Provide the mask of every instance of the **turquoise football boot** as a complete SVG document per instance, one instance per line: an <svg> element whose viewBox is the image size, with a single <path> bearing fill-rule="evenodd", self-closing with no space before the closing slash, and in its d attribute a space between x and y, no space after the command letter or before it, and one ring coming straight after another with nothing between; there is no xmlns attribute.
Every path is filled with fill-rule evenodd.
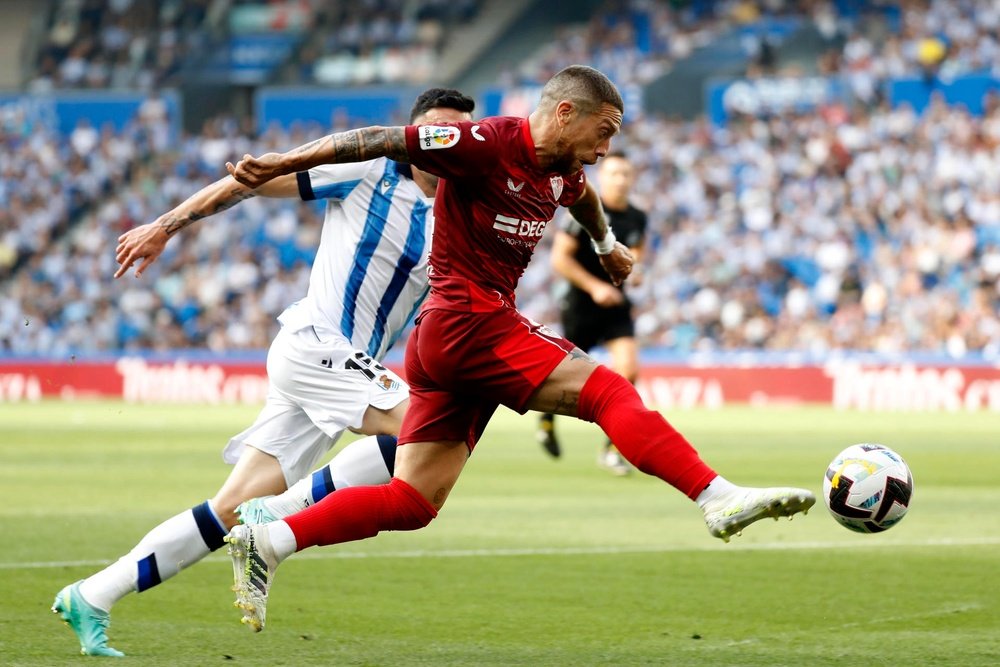
<svg viewBox="0 0 1000 667"><path fill-rule="evenodd" d="M80 593L81 580L62 589L56 597L52 607L53 612L59 614L63 621L74 631L80 642L81 654L93 656L122 657L126 654L107 645L108 641L106 631L110 623L109 613L90 605Z"/></svg>
<svg viewBox="0 0 1000 667"><path fill-rule="evenodd" d="M267 505L265 501L274 496L266 496L264 497L256 498L243 502L238 506L236 511L238 518L240 524L249 525L255 525L272 522L282 518L273 514Z"/></svg>

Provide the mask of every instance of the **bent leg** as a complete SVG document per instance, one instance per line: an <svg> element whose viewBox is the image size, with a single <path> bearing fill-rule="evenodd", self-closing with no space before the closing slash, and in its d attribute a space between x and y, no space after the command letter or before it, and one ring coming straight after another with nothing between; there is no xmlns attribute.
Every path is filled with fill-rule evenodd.
<svg viewBox="0 0 1000 667"><path fill-rule="evenodd" d="M294 550L299 551L308 547L333 544L369 538L384 530L415 530L426 526L437 514L458 478L469 455L465 442L454 441L443 443L411 443L397 448L395 476L390 483L377 486L346 488L334 492L315 505L284 520L294 536Z"/></svg>
<svg viewBox="0 0 1000 667"><path fill-rule="evenodd" d="M618 374L594 362L589 356L575 349L556 368L543 383L529 402L528 407L537 410L549 410L596 422L616 445L623 456L641 471L666 481L694 500L717 475L699 456L691 444L657 412L646 408L632 385Z"/></svg>

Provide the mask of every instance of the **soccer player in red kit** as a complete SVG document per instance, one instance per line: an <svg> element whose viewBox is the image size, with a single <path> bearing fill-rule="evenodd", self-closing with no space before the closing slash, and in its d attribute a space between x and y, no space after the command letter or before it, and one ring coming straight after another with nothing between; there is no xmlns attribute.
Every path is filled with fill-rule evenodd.
<svg viewBox="0 0 1000 667"><path fill-rule="evenodd" d="M394 478L387 485L338 489L318 503L279 522L236 526L228 537L243 621L258 631L263 627L268 590L277 564L292 553L305 548L368 538L383 530L413 530L426 526L439 512L496 407L501 403L522 413L530 409L596 421L634 467L668 482L701 506L710 533L725 540L756 520L805 512L816 499L804 489L738 487L717 474L658 412L646 409L630 382L597 363L567 340L521 315L514 306L514 289L557 206L565 206L590 234L605 269L617 285L631 272L632 258L607 225L597 193L588 183L582 168L606 155L623 119L623 102L616 88L600 71L573 65L556 74L543 88L539 105L528 118L494 117L472 122L386 128L374 127L334 134L284 154L246 157L228 170L243 184L256 188L272 178L322 164L358 161L385 156L441 176L434 209L436 220L430 260L430 293L406 347L405 372L412 391L398 440Z"/></svg>

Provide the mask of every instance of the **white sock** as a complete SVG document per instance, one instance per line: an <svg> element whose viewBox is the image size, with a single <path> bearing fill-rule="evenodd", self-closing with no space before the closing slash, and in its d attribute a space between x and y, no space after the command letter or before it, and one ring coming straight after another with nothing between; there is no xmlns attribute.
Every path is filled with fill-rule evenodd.
<svg viewBox="0 0 1000 667"><path fill-rule="evenodd" d="M321 500L336 489L357 486L370 486L390 483L394 466L396 439L391 436L380 435L366 437L353 442L345 447L325 466L316 470L307 477L293 484L286 492L264 500L265 505L274 516L281 518L291 515Z"/></svg>
<svg viewBox="0 0 1000 667"><path fill-rule="evenodd" d="M708 502L738 487L733 484L720 475L714 478L704 490L697 496L696 501L699 507L703 508Z"/></svg>
<svg viewBox="0 0 1000 667"><path fill-rule="evenodd" d="M282 561L296 551L297 545L294 534L287 523L281 520L265 524L272 547L279 561Z"/></svg>
<svg viewBox="0 0 1000 667"><path fill-rule="evenodd" d="M165 521L154 528L127 554L107 567L84 580L79 591L87 602L108 612L115 603L130 592L146 590L176 575L180 570L197 562L223 544L222 539L227 533L207 501Z"/></svg>

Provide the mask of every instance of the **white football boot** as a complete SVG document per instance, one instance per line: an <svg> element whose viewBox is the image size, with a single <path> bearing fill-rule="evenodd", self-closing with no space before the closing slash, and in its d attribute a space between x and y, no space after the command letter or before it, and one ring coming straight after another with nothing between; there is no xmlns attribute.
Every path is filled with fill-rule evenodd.
<svg viewBox="0 0 1000 667"><path fill-rule="evenodd" d="M236 594L235 606L243 611L241 622L259 633L264 627L268 594L277 567L280 562L271 544L266 525L236 525L224 539L229 544L228 553L232 560L234 575L234 583L233 590Z"/></svg>
<svg viewBox="0 0 1000 667"><path fill-rule="evenodd" d="M808 490L788 487L760 488L736 487L706 502L703 508L706 524L710 533L726 542L734 535L739 535L745 527L763 518L770 517L776 519L783 516L791 517L799 512L806 514L816 501L814 494Z"/></svg>

